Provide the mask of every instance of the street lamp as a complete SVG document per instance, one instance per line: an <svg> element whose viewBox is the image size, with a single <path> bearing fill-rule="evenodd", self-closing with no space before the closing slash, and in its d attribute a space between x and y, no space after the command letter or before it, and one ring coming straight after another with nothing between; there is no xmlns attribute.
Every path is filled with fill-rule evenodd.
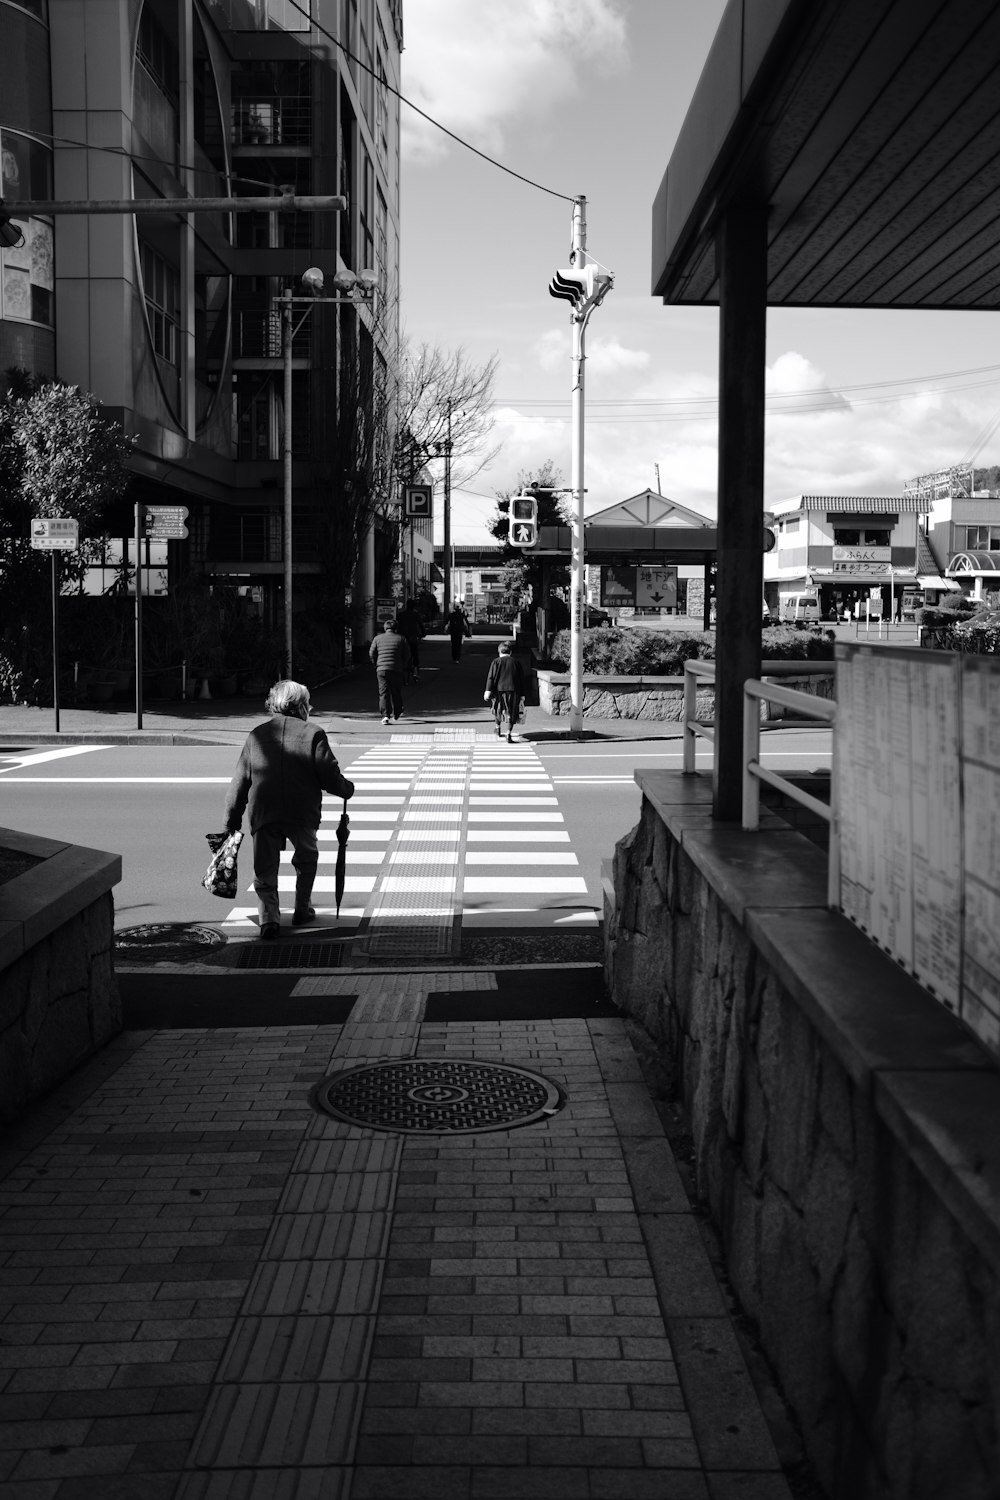
<svg viewBox="0 0 1000 1500"><path fill-rule="evenodd" d="M276 300L280 303L282 320L283 391L284 416L282 442L283 478L283 519L285 676L291 678L293 663L292 634L293 583L292 578L293 547L292 536L293 461L292 440L292 354L294 337L305 321L314 305L325 304L358 306L373 305L379 274L370 268L357 273L344 268L335 274L333 282L338 294L331 296L322 295L325 284L324 272L319 267L310 267L302 274L301 283L309 295L295 296L290 286ZM293 327L293 308L304 303L306 309Z"/></svg>

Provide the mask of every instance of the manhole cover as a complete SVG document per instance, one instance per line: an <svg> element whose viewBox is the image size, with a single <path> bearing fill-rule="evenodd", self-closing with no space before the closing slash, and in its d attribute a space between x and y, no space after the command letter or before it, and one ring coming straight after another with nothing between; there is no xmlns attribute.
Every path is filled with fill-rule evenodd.
<svg viewBox="0 0 1000 1500"><path fill-rule="evenodd" d="M409 1133L475 1133L513 1128L551 1117L563 1104L559 1087L539 1075L512 1066L448 1058L420 1058L390 1061L340 1072L320 1083L313 1097L319 1110L352 1125Z"/></svg>
<svg viewBox="0 0 1000 1500"><path fill-rule="evenodd" d="M146 924L124 929L115 934L115 947L124 957L142 962L151 962L197 956L226 944L227 938L213 927L181 923Z"/></svg>

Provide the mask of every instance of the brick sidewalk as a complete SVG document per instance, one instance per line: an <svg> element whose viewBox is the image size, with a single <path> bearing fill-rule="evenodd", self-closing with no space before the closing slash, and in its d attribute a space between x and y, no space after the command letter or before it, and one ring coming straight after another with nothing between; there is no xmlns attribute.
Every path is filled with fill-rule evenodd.
<svg viewBox="0 0 1000 1500"><path fill-rule="evenodd" d="M0 1241L0 1495L9 1500L497 1500L534 1496L572 1500L787 1500L789 1493L686 1195L621 1021L615 1019L426 1023L425 994L469 981L449 974L358 979L359 998L346 1025L130 1032L30 1116L7 1143ZM564 1107L534 1124L487 1133L414 1135L350 1126L313 1110L310 1088L336 1069L409 1056L490 1060L535 1071L564 1090Z"/></svg>

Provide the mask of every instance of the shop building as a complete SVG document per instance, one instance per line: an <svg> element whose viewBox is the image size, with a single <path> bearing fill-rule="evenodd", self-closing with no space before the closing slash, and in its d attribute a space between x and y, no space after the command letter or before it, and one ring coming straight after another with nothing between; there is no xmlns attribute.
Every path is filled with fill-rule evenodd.
<svg viewBox="0 0 1000 1500"><path fill-rule="evenodd" d="M893 496L795 496L772 505L776 546L764 555L764 598L773 617L780 616L782 595L813 593L818 597L820 618L832 620L848 614L898 618L905 600L919 592L928 604L952 587L943 575L921 523L923 502L915 494Z"/></svg>

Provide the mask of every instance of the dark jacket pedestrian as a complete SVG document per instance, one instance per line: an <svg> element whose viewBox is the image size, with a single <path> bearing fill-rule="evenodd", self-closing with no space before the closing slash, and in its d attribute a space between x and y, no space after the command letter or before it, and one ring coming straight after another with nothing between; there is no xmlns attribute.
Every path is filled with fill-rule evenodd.
<svg viewBox="0 0 1000 1500"><path fill-rule="evenodd" d="M410 649L413 680L419 681L419 643L426 633L424 624L413 600L409 600L405 608L396 615L396 627L407 642Z"/></svg>
<svg viewBox="0 0 1000 1500"><path fill-rule="evenodd" d="M405 671L412 659L408 643L396 627L395 621L387 621L382 634L376 636L371 645L369 655L376 669L379 692L379 705L384 725L400 717L403 708L402 691Z"/></svg>
<svg viewBox="0 0 1000 1500"><path fill-rule="evenodd" d="M502 733L502 720L505 715L508 722L507 740L512 741L511 731L518 719L520 703L525 694L525 671L520 661L512 654L509 643L504 642L499 646L498 655L490 664L487 676L485 695L491 700L499 737Z"/></svg>
<svg viewBox="0 0 1000 1500"><path fill-rule="evenodd" d="M246 738L227 796L224 815L227 831L237 831L248 811L254 856L254 886L258 899L261 938L277 938L281 919L278 886L280 855L287 841L293 845L292 865L297 875L292 925L300 925L315 918L311 898L318 862L317 830L321 821L322 792L350 799L355 785L342 774L324 729L308 722L310 709L308 688L299 683L283 679L273 686L266 702L272 718L254 728Z"/></svg>
<svg viewBox="0 0 1000 1500"><path fill-rule="evenodd" d="M461 658L463 638L471 636L471 627L464 609L457 605L450 613L445 622L445 628L450 637L452 660L457 663Z"/></svg>

